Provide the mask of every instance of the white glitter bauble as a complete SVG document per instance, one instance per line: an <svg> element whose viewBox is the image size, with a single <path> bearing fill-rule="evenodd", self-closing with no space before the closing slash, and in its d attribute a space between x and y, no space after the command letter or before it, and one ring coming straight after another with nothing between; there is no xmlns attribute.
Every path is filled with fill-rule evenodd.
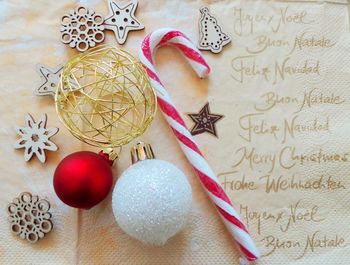
<svg viewBox="0 0 350 265"><path fill-rule="evenodd" d="M170 238L182 229L186 223L192 206L192 192L191 187L186 177L183 172L173 165L165 161L153 159L138 162L127 169L118 180L113 192L112 205L114 214L117 222L123 231L132 237L139 240L144 243L154 245L163 245Z"/></svg>

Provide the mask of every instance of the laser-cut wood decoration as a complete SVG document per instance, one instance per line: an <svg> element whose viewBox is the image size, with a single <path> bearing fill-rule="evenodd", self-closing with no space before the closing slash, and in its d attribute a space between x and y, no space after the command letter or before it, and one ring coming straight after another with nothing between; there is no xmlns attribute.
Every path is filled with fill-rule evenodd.
<svg viewBox="0 0 350 265"><path fill-rule="evenodd" d="M91 47L95 47L97 43L103 42L105 36L103 31L105 26L103 25L104 19L100 14L96 13L92 9L88 9L83 6L79 6L73 11L68 14L63 16L61 20L61 41L66 44L69 44L69 46L76 49L81 52L85 51Z"/></svg>
<svg viewBox="0 0 350 265"><path fill-rule="evenodd" d="M136 19L135 14L138 4L138 0L133 0L127 4L123 6L119 6L115 1L111 0L109 2L109 9L110 13L105 20L104 24L106 29L114 31L115 36L119 44L124 44L127 38L129 31L136 30L140 30L144 29L144 25L142 24Z"/></svg>
<svg viewBox="0 0 350 265"><path fill-rule="evenodd" d="M196 135L201 134L206 132L211 134L217 137L216 124L216 123L224 117L223 115L215 114L214 114L210 112L209 103L205 103L207 104L198 112L200 113L194 113L188 114L191 120L195 123L191 130L191 135Z"/></svg>
<svg viewBox="0 0 350 265"><path fill-rule="evenodd" d="M200 37L198 47L201 50L209 50L214 53L218 53L222 51L223 46L231 42L231 38L227 34L223 32L221 28L218 24L217 19L209 13L209 9L206 7L200 8L201 16L199 23L199 29Z"/></svg>
<svg viewBox="0 0 350 265"><path fill-rule="evenodd" d="M24 158L26 162L30 160L35 153L40 162L44 163L46 160L45 150L55 151L59 148L49 139L53 136L58 132L58 128L54 127L50 128L46 128L47 116L45 113L39 119L37 123L29 113L25 117L26 123L26 127L16 127L16 132L20 135L20 139L15 142L14 147L16 149L24 148Z"/></svg>
<svg viewBox="0 0 350 265"><path fill-rule="evenodd" d="M58 84L59 84L61 76L61 72L63 68L62 64L53 69L41 64L38 64L36 68L37 73L40 75L42 81L39 87L34 90L34 94L39 96L43 96L50 95L53 97L55 97L56 92Z"/></svg>
<svg viewBox="0 0 350 265"><path fill-rule="evenodd" d="M49 211L50 209L50 204L48 200L42 199L35 195L34 196L28 192L22 192L18 197L14 199L12 203L9 203L7 207L8 217L10 223L10 227L13 234L17 235L21 238L26 240L31 243L36 243L52 230L53 226L51 219L52 215Z"/></svg>

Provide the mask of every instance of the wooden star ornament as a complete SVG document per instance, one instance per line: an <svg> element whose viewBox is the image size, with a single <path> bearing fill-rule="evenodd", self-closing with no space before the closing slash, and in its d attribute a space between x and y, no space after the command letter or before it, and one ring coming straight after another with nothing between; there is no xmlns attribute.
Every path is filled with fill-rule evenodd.
<svg viewBox="0 0 350 265"><path fill-rule="evenodd" d="M63 67L64 66L60 65L54 69L52 69L44 65L40 64L38 64L36 68L37 71L41 78L41 83L38 88L35 89L34 92L35 95L42 96L50 95L53 97L55 97L56 92L58 84L59 84Z"/></svg>
<svg viewBox="0 0 350 265"><path fill-rule="evenodd" d="M105 28L106 29L114 31L115 36L119 44L124 44L127 38L129 31L136 30L140 30L144 29L144 25L139 22L135 17L135 12L137 8L138 4L138 0L133 0L127 4L123 6L119 6L115 1L111 0L109 2L109 10L110 12L104 22Z"/></svg>
<svg viewBox="0 0 350 265"><path fill-rule="evenodd" d="M196 135L201 134L206 132L211 134L217 137L217 133L215 124L225 116L217 114L210 113L210 110L209 103L205 103L207 104L200 110L198 114L188 114L188 115L195 124L191 129L191 133L192 135Z"/></svg>

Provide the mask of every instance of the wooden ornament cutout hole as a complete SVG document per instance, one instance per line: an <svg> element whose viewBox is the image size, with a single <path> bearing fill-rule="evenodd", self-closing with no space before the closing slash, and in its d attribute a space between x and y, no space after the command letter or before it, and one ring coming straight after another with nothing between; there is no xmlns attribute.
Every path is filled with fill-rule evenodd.
<svg viewBox="0 0 350 265"><path fill-rule="evenodd" d="M94 22L99 24L103 22L103 18L101 16L97 15L94 17Z"/></svg>
<svg viewBox="0 0 350 265"><path fill-rule="evenodd" d="M33 219L31 214L29 213L27 213L27 215L26 213L24 217L25 221L29 222L33 221L31 220Z"/></svg>
<svg viewBox="0 0 350 265"><path fill-rule="evenodd" d="M16 207L14 204L9 204L7 209L8 211L8 213L13 214L15 213L17 208Z"/></svg>
<svg viewBox="0 0 350 265"><path fill-rule="evenodd" d="M42 224L42 228L46 230L47 228L48 230L49 226L47 222L43 222Z"/></svg>
<svg viewBox="0 0 350 265"><path fill-rule="evenodd" d="M38 203L38 210L42 212L46 212L49 211L50 207L50 204L45 200L40 200Z"/></svg>
<svg viewBox="0 0 350 265"><path fill-rule="evenodd" d="M32 243L36 243L38 240L38 235L37 235L33 233L29 233L27 237L28 240Z"/></svg>
<svg viewBox="0 0 350 265"><path fill-rule="evenodd" d="M104 37L104 34L100 33L96 33L94 36L94 37L96 41L96 42L100 42L103 41Z"/></svg>
<svg viewBox="0 0 350 265"><path fill-rule="evenodd" d="M50 231L51 231L52 227L52 226L51 222L47 221L45 221L41 223L41 228L44 233L46 233Z"/></svg>
<svg viewBox="0 0 350 265"><path fill-rule="evenodd" d="M71 38L72 37L68 34L66 33L62 35L62 40L65 42L69 42Z"/></svg>
<svg viewBox="0 0 350 265"><path fill-rule="evenodd" d="M81 51L85 51L87 48L87 44L86 43L82 41L82 43L81 41L78 45L79 50Z"/></svg>
<svg viewBox="0 0 350 265"><path fill-rule="evenodd" d="M77 11L79 15L86 15L87 13L87 9L85 7L81 6L77 8Z"/></svg>
<svg viewBox="0 0 350 265"><path fill-rule="evenodd" d="M31 197L33 197L28 193L22 193L21 197L20 198L23 203L27 203L31 201Z"/></svg>
<svg viewBox="0 0 350 265"><path fill-rule="evenodd" d="M68 24L70 20L68 16L63 16L61 20L61 23L65 25L67 25Z"/></svg>
<svg viewBox="0 0 350 265"><path fill-rule="evenodd" d="M34 134L31 136L31 140L34 142L38 142L39 138L40 137L36 134Z"/></svg>
<svg viewBox="0 0 350 265"><path fill-rule="evenodd" d="M79 30L82 32L83 32L87 29L86 25L83 24L79 26Z"/></svg>
<svg viewBox="0 0 350 265"><path fill-rule="evenodd" d="M19 233L20 231L20 226L18 224L14 224L11 226L11 230L15 233Z"/></svg>

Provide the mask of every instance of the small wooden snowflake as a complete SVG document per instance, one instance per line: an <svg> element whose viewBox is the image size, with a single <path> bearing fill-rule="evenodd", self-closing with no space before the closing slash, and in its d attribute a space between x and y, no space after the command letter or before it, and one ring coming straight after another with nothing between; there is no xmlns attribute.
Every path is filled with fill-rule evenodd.
<svg viewBox="0 0 350 265"><path fill-rule="evenodd" d="M93 47L104 40L104 24L103 26L104 19L101 14L95 13L92 9L88 9L82 6L78 6L75 10L66 15L62 17L61 22L61 39L63 43L67 44L81 52L86 51L89 47Z"/></svg>
<svg viewBox="0 0 350 265"><path fill-rule="evenodd" d="M38 121L39 122L35 122L33 118L30 114L27 114L25 118L26 122L26 127L17 127L16 131L21 137L14 145L15 149L25 148L24 155L25 161L29 161L32 157L34 153L43 164L46 160L45 151L43 150L56 151L58 148L52 141L48 140L58 132L58 128L54 127L46 129L46 124L47 118L46 114L42 115Z"/></svg>
<svg viewBox="0 0 350 265"><path fill-rule="evenodd" d="M20 238L25 239L31 243L35 243L42 238L51 231L53 226L51 221L50 204L47 200L41 199L40 200L38 196L34 196L28 192L22 192L18 197L14 199L12 203L8 204L7 209L9 216L8 218L10 223L11 230L13 234L20 236Z"/></svg>

